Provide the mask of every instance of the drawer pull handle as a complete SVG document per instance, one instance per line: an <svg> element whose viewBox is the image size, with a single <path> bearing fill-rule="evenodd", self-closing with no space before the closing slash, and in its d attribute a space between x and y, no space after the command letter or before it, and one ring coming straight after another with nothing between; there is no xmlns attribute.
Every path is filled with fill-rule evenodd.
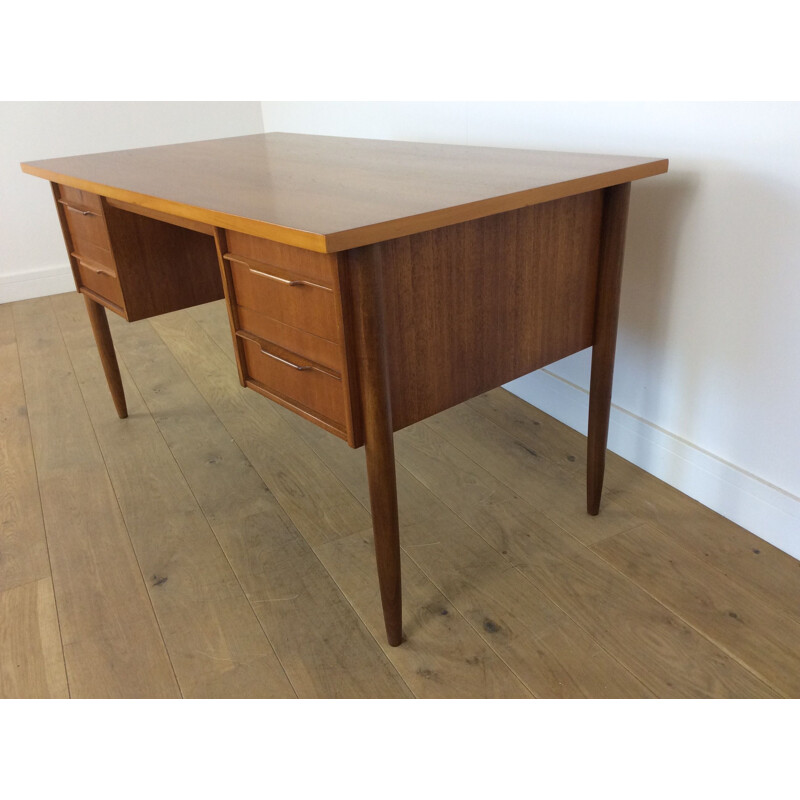
<svg viewBox="0 0 800 800"><path fill-rule="evenodd" d="M92 266L84 262L81 262L83 265L85 267L96 274L111 278L115 278L116 276L109 272L105 270L98 268Z"/></svg>
<svg viewBox="0 0 800 800"><path fill-rule="evenodd" d="M274 359L297 370L302 371L309 370L313 368L308 365L298 365L292 362L279 357L261 348L261 353Z"/></svg>
<svg viewBox="0 0 800 800"><path fill-rule="evenodd" d="M288 286L302 286L306 285L306 282L302 280L291 280L279 277L278 276L249 267L250 272L260 276L268 278Z"/></svg>
<svg viewBox="0 0 800 800"><path fill-rule="evenodd" d="M81 209L68 204L69 203L64 203L65 207L71 211L78 213L84 216L98 216L95 212L90 211Z"/></svg>

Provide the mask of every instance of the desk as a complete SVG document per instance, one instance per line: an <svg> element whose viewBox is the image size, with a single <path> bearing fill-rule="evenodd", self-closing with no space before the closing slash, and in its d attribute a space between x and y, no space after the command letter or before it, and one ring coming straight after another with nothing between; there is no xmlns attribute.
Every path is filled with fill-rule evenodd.
<svg viewBox="0 0 800 800"><path fill-rule="evenodd" d="M392 646L402 642L400 553L393 432L585 348L593 347L588 438L587 505L589 514L598 514L603 481L625 232L631 181L667 172L667 160L440 145L273 133L24 163L23 171L50 180L77 288L83 295L118 416L127 415L123 388L105 310L133 321L225 297L240 382L357 447L365 446L378 575L388 640Z"/></svg>

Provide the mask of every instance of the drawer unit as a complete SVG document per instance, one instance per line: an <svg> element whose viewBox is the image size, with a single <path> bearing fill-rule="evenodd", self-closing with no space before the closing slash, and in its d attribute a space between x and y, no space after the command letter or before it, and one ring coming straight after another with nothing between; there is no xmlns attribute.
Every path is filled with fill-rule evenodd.
<svg viewBox="0 0 800 800"><path fill-rule="evenodd" d="M260 313L289 326L301 329L315 336L335 342L340 340L340 325L337 313L335 293L332 288L314 282L308 278L273 264L267 264L237 255L228 254L223 257L229 262L237 305Z"/></svg>
<svg viewBox="0 0 800 800"><path fill-rule="evenodd" d="M78 257L76 259L82 286L99 296L107 300L122 309L124 305L122 293L118 278L114 272L105 265L94 263L88 259Z"/></svg>
<svg viewBox="0 0 800 800"><path fill-rule="evenodd" d="M102 198L98 195L63 185L54 185L54 193L67 249L70 255L77 289L85 292L104 305L127 318L123 292L111 246Z"/></svg>
<svg viewBox="0 0 800 800"><path fill-rule="evenodd" d="M241 345L244 358L243 373L247 384L287 406L301 411L342 433L346 428L346 415L345 392L341 376L279 346L240 332L236 335Z"/></svg>
<svg viewBox="0 0 800 800"><path fill-rule="evenodd" d="M361 438L359 409L354 407L354 379L347 355L347 330L344 325L343 296L339 281L339 257L335 254L323 254L228 230L218 230L216 236L241 382L355 445Z"/></svg>

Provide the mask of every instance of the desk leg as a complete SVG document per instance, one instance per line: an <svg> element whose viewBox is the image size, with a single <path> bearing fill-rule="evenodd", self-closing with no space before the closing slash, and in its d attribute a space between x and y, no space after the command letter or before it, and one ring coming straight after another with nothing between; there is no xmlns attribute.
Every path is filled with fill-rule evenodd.
<svg viewBox="0 0 800 800"><path fill-rule="evenodd" d="M85 303L103 368L116 410L120 418L127 418L127 411L126 402L118 364L106 314L106 309L84 294Z"/></svg>
<svg viewBox="0 0 800 800"><path fill-rule="evenodd" d="M402 643L402 601L398 511L390 389L386 359L381 263L370 258L370 248L364 248L358 256L350 260L350 278L354 301L360 392L363 415L366 460L378 576L388 643L393 647Z"/></svg>
<svg viewBox="0 0 800 800"><path fill-rule="evenodd" d="M605 189L597 288L590 389L590 399L588 431L587 486L587 510L590 515L598 515L603 484L611 399L618 320L621 280L630 191L630 182Z"/></svg>

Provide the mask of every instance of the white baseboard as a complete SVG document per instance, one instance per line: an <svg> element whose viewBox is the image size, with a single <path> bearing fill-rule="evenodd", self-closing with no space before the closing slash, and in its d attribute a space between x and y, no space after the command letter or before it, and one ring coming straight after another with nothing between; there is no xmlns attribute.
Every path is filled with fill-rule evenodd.
<svg viewBox="0 0 800 800"><path fill-rule="evenodd" d="M609 430L609 449L792 556L800 560L800 498L793 495L745 471L621 408L612 405ZM588 392L547 370L543 369L505 385L506 389L579 432L586 434L588 414Z"/></svg>
<svg viewBox="0 0 800 800"><path fill-rule="evenodd" d="M15 301L63 293L76 290L71 268L68 264L62 264L57 266L4 275L0 273L0 304Z"/></svg>

